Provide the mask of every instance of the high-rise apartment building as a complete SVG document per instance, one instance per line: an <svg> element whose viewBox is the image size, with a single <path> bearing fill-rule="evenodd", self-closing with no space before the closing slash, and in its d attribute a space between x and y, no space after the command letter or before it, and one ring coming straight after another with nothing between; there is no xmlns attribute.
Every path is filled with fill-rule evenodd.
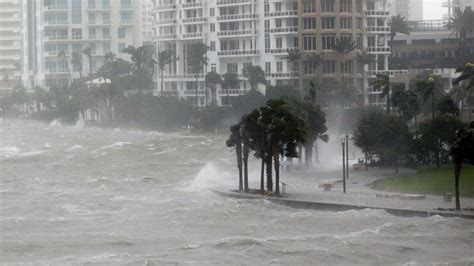
<svg viewBox="0 0 474 266"><path fill-rule="evenodd" d="M467 7L472 7L470 8L474 9L474 0L443 0L442 4L442 8L443 7L447 9L447 14L443 15L445 19L448 19L454 15L457 11L462 10Z"/></svg>
<svg viewBox="0 0 474 266"><path fill-rule="evenodd" d="M164 77L165 82L164 90L195 101L194 81L195 76L187 65L190 44L198 42L205 43L209 48L207 55L210 61L199 77L199 105L204 105L206 96L204 80L205 72L214 71L221 75L228 72L237 74L241 80L239 86L230 90L217 90L216 95L211 95L210 102L214 101L219 105L230 105L234 97L241 95L251 88L243 74L243 69L250 65L260 66L265 72L268 81L272 84L292 84L296 77L301 88L306 80L314 78L335 79L344 81L356 88L362 102L366 104L384 104L380 97L369 97L369 94L380 94L371 90L369 79L375 77L376 71L388 69L388 57L390 49L387 43L389 32L388 22L390 13L383 0L212 0L208 1L194 0L154 0L156 46L158 50L173 50L179 60L166 71ZM355 59L356 51L343 58L332 49L338 39L356 43L358 52L366 51L375 61L369 66L359 67ZM298 69L294 69L292 62L286 58L288 50L299 50L302 54ZM319 66L313 66L304 59L313 53L324 54L324 59ZM158 88L161 83L157 82Z"/></svg>
<svg viewBox="0 0 474 266"><path fill-rule="evenodd" d="M142 34L142 39L144 44L148 44L152 45L153 40L154 42L153 25L153 0L139 0L142 2L139 6L140 9L138 11L140 25L141 29L140 30Z"/></svg>
<svg viewBox="0 0 474 266"><path fill-rule="evenodd" d="M20 52L21 48L20 43L21 36L20 35L20 5L19 0L0 0L0 90L11 88L16 83L17 75L19 74L17 70L20 62Z"/></svg>
<svg viewBox="0 0 474 266"><path fill-rule="evenodd" d="M107 53L112 52L120 56L120 52L129 45L138 46L142 44L142 35L139 27L137 10L142 0L22 0L22 40L23 44L22 59L22 79L25 86L30 87L37 85L45 87L62 86L66 85L73 79L89 75L90 67L95 74L97 68L101 66ZM91 61L83 52L85 48L90 48L91 54ZM57 55L64 50L64 56Z"/></svg>
<svg viewBox="0 0 474 266"><path fill-rule="evenodd" d="M423 7L423 0L389 0L387 4L388 4L391 14L395 16L399 15L406 18L406 20L411 21L419 21L423 20L423 16L424 12Z"/></svg>

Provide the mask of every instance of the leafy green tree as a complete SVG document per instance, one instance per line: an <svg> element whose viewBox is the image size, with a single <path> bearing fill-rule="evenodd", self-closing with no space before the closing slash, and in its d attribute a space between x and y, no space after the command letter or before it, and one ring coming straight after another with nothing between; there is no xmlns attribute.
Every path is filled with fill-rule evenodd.
<svg viewBox="0 0 474 266"><path fill-rule="evenodd" d="M468 90L472 88L474 88L474 64L472 63L468 63L464 66L456 68L456 73L460 73L459 77L455 79L454 84L456 85L462 82L467 82L467 86L466 89Z"/></svg>
<svg viewBox="0 0 474 266"><path fill-rule="evenodd" d="M436 112L436 102L437 98L444 94L442 89L442 85L440 80L440 76L436 76L431 74L425 74L417 77L416 81L415 90L421 97L423 104L426 104L431 99L431 108L430 106L431 114L431 118L434 119Z"/></svg>
<svg viewBox="0 0 474 266"><path fill-rule="evenodd" d="M266 98L263 94L256 90L249 90L251 91L247 91L244 95L240 95L234 98L234 100L232 104L232 110L234 115L238 117L240 117L243 115L248 113L254 109L260 108L261 107L265 104L266 100Z"/></svg>
<svg viewBox="0 0 474 266"><path fill-rule="evenodd" d="M437 115L441 115L449 114L456 118L459 114L459 109L455 102L453 100L449 95L444 95L437 99L437 105L436 103L437 109Z"/></svg>
<svg viewBox="0 0 474 266"><path fill-rule="evenodd" d="M454 184L455 192L456 210L461 211L459 189L459 183L462 165L465 160L469 160L470 164L474 166L474 124L472 121L469 129L465 128L457 131L455 139L450 149L450 153L452 157L454 164Z"/></svg>
<svg viewBox="0 0 474 266"><path fill-rule="evenodd" d="M367 170L367 165L369 160L377 153L377 139L380 135L380 123L381 125L384 118L383 112L377 111L369 111L371 112L364 113L358 122L357 126L354 130L353 136L354 144L361 149L365 156L365 167Z"/></svg>
<svg viewBox="0 0 474 266"><path fill-rule="evenodd" d="M206 44L202 43L194 43L188 46L188 56L187 60L188 66L192 67L192 72L195 76L196 80L195 85L195 95L196 93L195 105L198 106L199 104L199 96L198 91L199 81L198 83L199 75L203 71L203 66L207 66L208 62L207 51L208 53L209 48Z"/></svg>
<svg viewBox="0 0 474 266"><path fill-rule="evenodd" d="M400 16L402 15L398 15L396 16L392 16L390 20L390 38L391 52L393 55L393 49L394 39L397 34L400 33L409 35L410 33L410 29L408 24L404 17Z"/></svg>
<svg viewBox="0 0 474 266"><path fill-rule="evenodd" d="M280 99L283 97L291 97L300 98L301 96L299 90L297 90L293 87L289 85L282 84L278 84L276 85L268 85L266 89L266 97L269 99Z"/></svg>

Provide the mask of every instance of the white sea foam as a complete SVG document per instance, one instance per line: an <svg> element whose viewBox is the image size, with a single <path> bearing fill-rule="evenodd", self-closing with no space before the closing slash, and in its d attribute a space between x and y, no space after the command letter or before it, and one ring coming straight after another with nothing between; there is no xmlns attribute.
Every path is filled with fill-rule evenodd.
<svg viewBox="0 0 474 266"><path fill-rule="evenodd" d="M52 127L59 127L63 125L61 124L60 120L56 119L57 120L52 120L54 121L50 122L49 126Z"/></svg>
<svg viewBox="0 0 474 266"><path fill-rule="evenodd" d="M126 145L130 145L133 143L129 142L117 142L110 145L104 146L100 149L107 149L116 148L114 149L120 148Z"/></svg>
<svg viewBox="0 0 474 266"><path fill-rule="evenodd" d="M66 151L70 152L69 151L79 150L77 149L81 149L84 147L80 145L75 145L71 147L66 150Z"/></svg>

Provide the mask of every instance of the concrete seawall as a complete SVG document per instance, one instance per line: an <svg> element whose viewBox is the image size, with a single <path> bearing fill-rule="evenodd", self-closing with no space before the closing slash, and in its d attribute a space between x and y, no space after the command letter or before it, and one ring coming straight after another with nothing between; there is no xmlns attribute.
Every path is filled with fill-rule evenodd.
<svg viewBox="0 0 474 266"><path fill-rule="evenodd" d="M263 199L268 200L274 203L296 208L307 209L331 211L340 211L370 209L379 209L384 210L393 215L407 217L427 217L437 215L447 217L457 217L469 219L474 219L474 213L467 213L463 211L444 211L432 210L410 209L394 208L387 206L388 207L370 206L354 205L343 203L331 202L311 201L287 198L283 198L267 196L230 191L210 189L213 192L223 196L244 199Z"/></svg>

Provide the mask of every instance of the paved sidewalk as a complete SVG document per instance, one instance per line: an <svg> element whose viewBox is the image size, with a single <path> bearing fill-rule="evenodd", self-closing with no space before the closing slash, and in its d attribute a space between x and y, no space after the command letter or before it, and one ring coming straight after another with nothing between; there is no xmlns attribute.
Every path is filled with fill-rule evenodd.
<svg viewBox="0 0 474 266"><path fill-rule="evenodd" d="M334 204L363 206L377 208L389 208L429 212L438 210L438 208L447 209L455 209L454 195L451 202L444 202L442 196L425 195L425 199L417 200L382 198L376 197L376 194L402 194L372 189L369 185L374 181L390 177L395 175L394 169L378 168L371 168L367 171L364 170L356 171L351 170L349 179L346 186L347 190L346 194L343 193L343 187L342 183L335 185L330 191L326 191L318 185L328 180L337 179L342 179L342 172L336 168L329 167L325 168L320 167L310 171L306 170L295 170L291 172L282 172L280 180L288 185L286 189L288 200ZM459 212L454 212L469 215L474 215L474 198L461 198L461 208L472 209ZM407 174L414 171L409 169L400 169L400 174ZM250 187L259 187L258 183L251 183Z"/></svg>

